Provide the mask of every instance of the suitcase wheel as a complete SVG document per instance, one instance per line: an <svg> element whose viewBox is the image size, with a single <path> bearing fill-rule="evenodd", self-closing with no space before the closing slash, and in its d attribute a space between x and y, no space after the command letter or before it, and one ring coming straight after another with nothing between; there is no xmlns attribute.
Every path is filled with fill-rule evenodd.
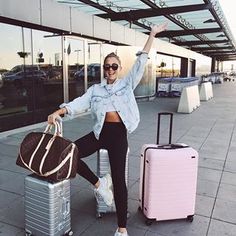
<svg viewBox="0 0 236 236"><path fill-rule="evenodd" d="M127 212L127 219L129 219L131 215L131 214L128 210Z"/></svg>
<svg viewBox="0 0 236 236"><path fill-rule="evenodd" d="M102 218L103 215L101 214L103 213L97 212L96 214L96 218Z"/></svg>
<svg viewBox="0 0 236 236"><path fill-rule="evenodd" d="M102 218L103 216L103 214L99 212L96 213L96 218ZM131 215L129 211L127 213L127 219L129 219Z"/></svg>
<svg viewBox="0 0 236 236"><path fill-rule="evenodd" d="M152 225L152 223L156 220L152 219L146 219L145 222L146 225L148 226Z"/></svg>
<svg viewBox="0 0 236 236"><path fill-rule="evenodd" d="M34 235L30 232L27 232L26 230L25 235L26 236L32 236Z"/></svg>
<svg viewBox="0 0 236 236"><path fill-rule="evenodd" d="M73 231L70 230L69 232L64 235L65 236L72 236L73 235Z"/></svg>
<svg viewBox="0 0 236 236"><path fill-rule="evenodd" d="M72 236L73 235L73 231L69 231L68 233L64 234L64 236ZM34 236L32 233L28 232L27 233L26 231L25 236Z"/></svg>
<svg viewBox="0 0 236 236"><path fill-rule="evenodd" d="M187 221L192 222L194 217L194 215L188 215L187 217Z"/></svg>

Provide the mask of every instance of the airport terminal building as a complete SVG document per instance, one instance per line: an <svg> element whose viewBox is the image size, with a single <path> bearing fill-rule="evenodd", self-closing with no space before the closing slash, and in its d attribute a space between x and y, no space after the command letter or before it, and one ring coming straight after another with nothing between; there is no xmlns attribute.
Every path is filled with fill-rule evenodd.
<svg viewBox="0 0 236 236"><path fill-rule="evenodd" d="M165 77L196 77L200 78L204 75L223 70L221 62L225 60L235 60L235 43L219 6L215 1L201 0L197 1L187 0L185 5L181 5L176 1L129 1L129 7L126 1L115 2L109 1L76 1L70 0L66 1L46 0L10 0L6 1L0 0L0 133L7 132L17 128L39 123L45 121L49 113L55 110L61 104L82 95L92 84L100 82L103 78L103 71L102 66L104 57L111 52L116 52L121 58L124 75L135 59L135 53L141 49L148 36L151 24L157 24L165 21L169 21L169 29L157 38L153 45L142 81L135 91L136 98L151 99L156 96L158 79Z"/></svg>

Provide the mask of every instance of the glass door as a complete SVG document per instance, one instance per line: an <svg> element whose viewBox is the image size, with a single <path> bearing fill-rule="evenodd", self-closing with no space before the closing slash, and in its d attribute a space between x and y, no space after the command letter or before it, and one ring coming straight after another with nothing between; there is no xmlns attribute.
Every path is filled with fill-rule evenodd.
<svg viewBox="0 0 236 236"><path fill-rule="evenodd" d="M64 56L63 60L64 80L64 98L65 102L71 101L72 100L79 96L80 96L84 93L86 89L84 75L84 68L86 65L86 52L85 50L86 40L81 39L77 37L68 36L64 36L63 38Z"/></svg>
<svg viewBox="0 0 236 236"><path fill-rule="evenodd" d="M100 83L102 77L101 75L102 47L102 43L80 38L71 36L66 36L68 37L64 37L64 63L63 65L66 71L64 77L68 77L63 79L68 81L68 100L70 101L79 96L83 95L87 90L90 86L96 83ZM63 93L66 93L65 89ZM64 99L67 100L67 98Z"/></svg>

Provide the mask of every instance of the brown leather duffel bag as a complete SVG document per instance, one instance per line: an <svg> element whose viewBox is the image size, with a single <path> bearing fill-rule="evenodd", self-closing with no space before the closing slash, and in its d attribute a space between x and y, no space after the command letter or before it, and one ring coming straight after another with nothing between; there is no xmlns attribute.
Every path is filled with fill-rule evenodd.
<svg viewBox="0 0 236 236"><path fill-rule="evenodd" d="M56 121L56 123L52 125L47 125L47 126L44 132L32 132L27 135L23 140L20 146L17 160L16 164L29 170L38 175L46 178L52 181L59 181L61 180L75 177L77 172L78 166L78 149L76 145L71 141L62 137L62 126L61 122ZM50 133L52 126L54 126L55 130L54 134Z"/></svg>

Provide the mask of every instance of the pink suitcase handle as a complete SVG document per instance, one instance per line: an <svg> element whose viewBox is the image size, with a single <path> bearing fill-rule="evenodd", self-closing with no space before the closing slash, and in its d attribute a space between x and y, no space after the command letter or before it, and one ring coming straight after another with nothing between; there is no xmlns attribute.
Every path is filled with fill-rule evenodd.
<svg viewBox="0 0 236 236"><path fill-rule="evenodd" d="M157 149L177 149L190 147L187 145L183 146L182 144L167 144L165 145L159 145Z"/></svg>
<svg viewBox="0 0 236 236"><path fill-rule="evenodd" d="M173 113L169 112L161 112L159 113L158 114L157 130L157 139L156 143L159 144L160 136L160 126L161 116L165 115L170 116L169 131L169 144L171 144L172 137L172 133L173 119Z"/></svg>

